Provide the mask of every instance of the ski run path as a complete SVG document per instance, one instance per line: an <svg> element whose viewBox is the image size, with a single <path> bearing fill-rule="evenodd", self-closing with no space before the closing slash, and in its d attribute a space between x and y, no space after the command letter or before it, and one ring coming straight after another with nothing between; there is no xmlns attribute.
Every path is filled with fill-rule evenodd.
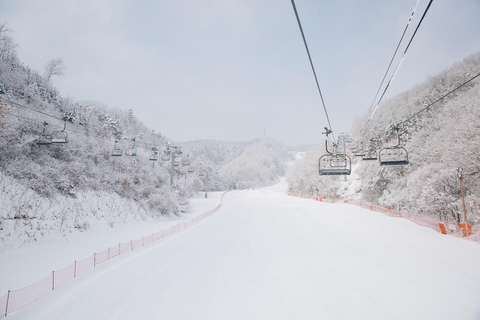
<svg viewBox="0 0 480 320"><path fill-rule="evenodd" d="M226 194L221 209L206 219L172 236L106 262L78 278L62 286L24 309L8 315L7 319L53 320L58 319L286 319L480 319L480 245L474 242L444 235L401 218L395 218L346 204L332 204L287 196L285 192L286 185L283 181L272 187L255 190L236 191Z"/></svg>

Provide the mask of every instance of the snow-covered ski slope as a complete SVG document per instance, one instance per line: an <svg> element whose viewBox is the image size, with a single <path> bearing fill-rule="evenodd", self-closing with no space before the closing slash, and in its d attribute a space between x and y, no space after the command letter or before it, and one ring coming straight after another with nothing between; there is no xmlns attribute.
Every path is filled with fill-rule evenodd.
<svg viewBox="0 0 480 320"><path fill-rule="evenodd" d="M400 218L395 218L349 205L324 203L286 196L284 182L265 189L232 192L226 195L221 209L214 215L174 236L120 257L59 288L19 312L9 315L8 319L52 320L59 319L316 319L480 319L480 244L448 236Z"/></svg>

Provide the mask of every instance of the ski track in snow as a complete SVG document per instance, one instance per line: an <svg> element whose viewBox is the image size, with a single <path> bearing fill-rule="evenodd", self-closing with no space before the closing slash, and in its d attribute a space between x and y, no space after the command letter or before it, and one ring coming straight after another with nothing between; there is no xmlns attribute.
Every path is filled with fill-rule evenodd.
<svg viewBox="0 0 480 320"><path fill-rule="evenodd" d="M225 196L223 206L218 212L197 224L173 236L119 257L99 266L20 311L9 315L7 319L73 319L366 319L480 319L480 244L444 235L401 218L395 218L349 205L324 203L287 196L283 182L270 188L232 192Z"/></svg>

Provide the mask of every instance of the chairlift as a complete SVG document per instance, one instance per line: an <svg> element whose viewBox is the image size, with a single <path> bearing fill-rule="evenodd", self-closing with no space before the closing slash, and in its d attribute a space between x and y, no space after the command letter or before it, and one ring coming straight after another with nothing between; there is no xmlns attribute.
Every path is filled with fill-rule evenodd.
<svg viewBox="0 0 480 320"><path fill-rule="evenodd" d="M52 133L51 140L52 143L67 143L68 141L68 133L64 130L66 130L66 122L65 120L63 130L59 131L55 131Z"/></svg>
<svg viewBox="0 0 480 320"><path fill-rule="evenodd" d="M162 156L161 160L165 162L171 161L171 160L170 156L166 155Z"/></svg>
<svg viewBox="0 0 480 320"><path fill-rule="evenodd" d="M380 165L408 165L409 163L408 157L408 153L406 149L400 146L400 138L398 132L398 128L396 128L397 132L397 137L398 141L397 145L388 147L381 149L378 156Z"/></svg>
<svg viewBox="0 0 480 320"><path fill-rule="evenodd" d="M350 158L346 155L340 155L326 154L321 156L319 160L319 175L351 175L351 162Z"/></svg>
<svg viewBox="0 0 480 320"><path fill-rule="evenodd" d="M136 142L135 137L133 140L133 146L129 148L126 149L125 154L127 156L131 156L133 157L137 155Z"/></svg>
<svg viewBox="0 0 480 320"><path fill-rule="evenodd" d="M158 161L158 148L156 147L152 147L152 154L149 159L151 161Z"/></svg>
<svg viewBox="0 0 480 320"><path fill-rule="evenodd" d="M368 161L377 160L378 158L377 159L377 154L375 150L371 150L373 151L367 151L365 155L362 159L364 161Z"/></svg>
<svg viewBox="0 0 480 320"><path fill-rule="evenodd" d="M333 153L328 150L328 135L331 131L327 129L326 133L327 137L325 141L326 154L322 155L319 159L318 166L320 176L321 175L351 175L351 160L349 156L345 154L339 154Z"/></svg>
<svg viewBox="0 0 480 320"><path fill-rule="evenodd" d="M188 173L193 173L194 171L195 170L191 167L190 166L187 170Z"/></svg>
<svg viewBox="0 0 480 320"><path fill-rule="evenodd" d="M364 157L365 155L365 151L363 147L363 142L360 142L356 141L354 146L353 144L352 148L351 146L351 151L355 157Z"/></svg>
<svg viewBox="0 0 480 320"><path fill-rule="evenodd" d="M115 140L114 150L113 148L111 155L112 156L122 156L122 152L123 153L121 149L119 148L117 148L117 142L119 141Z"/></svg>
<svg viewBox="0 0 480 320"><path fill-rule="evenodd" d="M43 125L44 125L41 136L36 140L36 144L39 145L48 145L52 144L52 137L47 135L45 131L46 131L46 126L49 124L46 122L45 121Z"/></svg>

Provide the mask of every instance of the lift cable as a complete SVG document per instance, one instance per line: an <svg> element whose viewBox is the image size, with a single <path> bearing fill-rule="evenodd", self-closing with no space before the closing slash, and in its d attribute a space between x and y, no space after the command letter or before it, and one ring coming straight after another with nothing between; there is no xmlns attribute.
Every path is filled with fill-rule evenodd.
<svg viewBox="0 0 480 320"><path fill-rule="evenodd" d="M393 128L397 128L402 124L408 121L422 112L428 109L434 105L438 102L442 100L446 97L469 83L480 76L480 73L479 73L447 93L442 96L433 102L429 104L412 115L396 124Z"/></svg>
<svg viewBox="0 0 480 320"><path fill-rule="evenodd" d="M310 63L314 76L316 84L321 100L326 117L329 126L329 130L332 131L332 128L328 114L325 104L323 96L321 91L316 73L312 60L306 40L300 20L295 4L294 0L291 0L291 1L293 8L298 24L303 40L307 53ZM335 138L333 132L332 133L333 140L335 140Z"/></svg>
<svg viewBox="0 0 480 320"><path fill-rule="evenodd" d="M408 28L410 24L418 6L421 0L417 0L417 2L411 14L400 39L398 43L394 53L392 57L385 73L379 87L373 100L370 107L369 106L368 113L372 109L374 105L380 91L384 83L388 73L397 54L399 48L402 42ZM368 119L366 123L364 127L368 124Z"/></svg>
<svg viewBox="0 0 480 320"><path fill-rule="evenodd" d="M1 100L15 107L22 108L42 115L49 118L62 122L62 125L66 121L62 119L47 113L30 108L21 104L2 97L0 97L0 101ZM12 113L13 116L32 122L37 122L36 120L27 118L16 114ZM80 126L83 128L90 130L99 135L103 134L103 132L90 128L86 126ZM73 132L84 134L86 133L84 131L80 131L70 128L67 130ZM144 143L148 143L153 144L151 141L147 142ZM130 137L125 139L130 140ZM75 125L79 126L81 125L77 124ZM74 124L76 123L71 123Z"/></svg>
<svg viewBox="0 0 480 320"><path fill-rule="evenodd" d="M33 109L16 102L4 98L0 98L0 99L8 104L12 105L15 107L17 107L22 108L27 110L32 111L39 114L52 119L59 121L63 123L64 121L64 120L57 117L38 110Z"/></svg>
<svg viewBox="0 0 480 320"><path fill-rule="evenodd" d="M402 56L402 57L393 74L386 86L372 113L367 121L366 126L370 121L373 117L379 106L385 94L396 75L405 58L405 56L417 32L423 20L431 5L433 1L434 0L430 0L430 1L423 14L411 38Z"/></svg>

